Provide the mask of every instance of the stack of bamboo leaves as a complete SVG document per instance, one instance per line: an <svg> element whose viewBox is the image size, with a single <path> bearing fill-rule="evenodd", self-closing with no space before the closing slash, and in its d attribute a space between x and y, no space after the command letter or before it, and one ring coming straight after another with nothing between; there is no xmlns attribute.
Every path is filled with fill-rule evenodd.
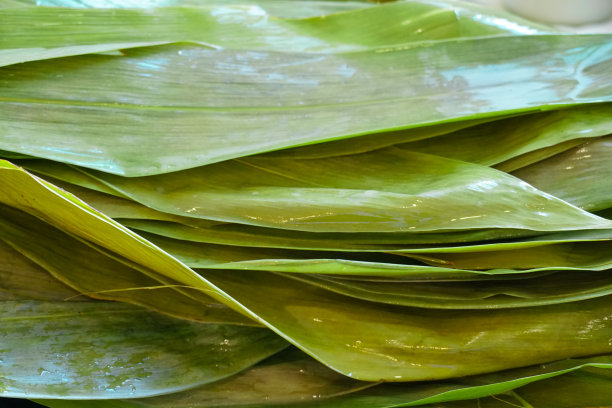
<svg viewBox="0 0 612 408"><path fill-rule="evenodd" d="M604 406L612 401L612 35L573 35L468 4L439 0L407 1L379 4L355 1L215 0L0 0L0 397L30 399L52 408L352 407L553 407Z"/></svg>

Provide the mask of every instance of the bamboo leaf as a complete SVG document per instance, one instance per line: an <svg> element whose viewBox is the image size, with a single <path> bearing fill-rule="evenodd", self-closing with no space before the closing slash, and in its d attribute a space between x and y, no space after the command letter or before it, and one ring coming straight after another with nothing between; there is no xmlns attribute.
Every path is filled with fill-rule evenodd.
<svg viewBox="0 0 612 408"><path fill-rule="evenodd" d="M279 275L258 271L235 271L229 274L224 271L200 270L200 273L257 316L269 327L326 365L353 378L370 381L405 381L440 379L495 371L570 357L607 353L611 351L608 341L612 328L608 320L611 296L578 302L528 308L470 311L452 311L408 308L364 302L339 295Z"/></svg>
<svg viewBox="0 0 612 408"><path fill-rule="evenodd" d="M10 298L24 298L40 300L50 300L55 301L64 300L79 294L79 293L55 279L45 270L33 262L22 255L5 242L0 239L0 300L6 300Z"/></svg>
<svg viewBox="0 0 612 408"><path fill-rule="evenodd" d="M111 8L144 9L166 7L205 6L213 4L220 6L246 5L243 0L217 0L213 1L189 0L128 0L119 2L112 0L11 0L1 0L0 7L4 4L8 7L22 7L33 6L79 8ZM269 0L259 0L248 4L259 6L274 16L286 18L304 18L363 8L372 7L375 3L364 1L358 1L302 0L297 1Z"/></svg>
<svg viewBox="0 0 612 408"><path fill-rule="evenodd" d="M560 408L569 408L581 405L586 406L604 406L612 400L612 391L609 384L612 380L612 371L598 368L586 368L563 376L552 378L546 381L530 384L515 391L518 396L522 399L528 401L534 406L543 406L546 404Z"/></svg>
<svg viewBox="0 0 612 408"><path fill-rule="evenodd" d="M477 247L460 251L450 249L446 251L442 249L424 254L404 254L431 265L443 266L461 269L472 269L483 270L499 268L517 269L544 268L569 270L573 269L594 270L604 270L612 267L612 259L609 252L612 244L609 239L599 242L587 242L557 243L526 248L513 249L512 247L498 247L497 251L494 246L485 247L483 251L479 251Z"/></svg>
<svg viewBox="0 0 612 408"><path fill-rule="evenodd" d="M151 209L133 201L95 191L57 180L56 177L97 189L99 184L103 186L100 190L112 190L101 183L72 168L59 163L36 160L28 160L17 163L59 185L64 189L77 195L95 208L114 218L120 219L120 223L135 229L184 240L246 246L327 250L398 250L410 247L422 247L429 248L433 244L492 240L516 238L537 235L532 231L503 229L489 230L460 231L440 233L386 233L369 234L351 233L316 233L256 227L247 225L207 220L175 215ZM601 234L594 232L590 232L597 236ZM162 223L154 221L167 221Z"/></svg>
<svg viewBox="0 0 612 408"><path fill-rule="evenodd" d="M608 187L608 181L612 174L612 164L610 160L612 153L612 135L588 141L581 145L550 158L515 171L513 174L537 187L581 208L591 211L603 210L612 206L612 193Z"/></svg>
<svg viewBox="0 0 612 408"><path fill-rule="evenodd" d="M199 291L187 288L175 289L182 285L116 257L111 257L97 251L90 246L56 229L25 213L0 205L0 240L4 240L29 259L42 267L57 279L75 289L77 294L81 293L94 298L127 302L146 307L172 316L196 321L248 325L256 325L256 323ZM73 292L62 299L75 297ZM50 290L58 284L54 284L45 289ZM13 269L12 274L17 275L18 271Z"/></svg>
<svg viewBox="0 0 612 408"><path fill-rule="evenodd" d="M128 261L185 285L204 290L212 297L224 303L225 295L190 269L149 242L85 204L74 196L30 174L6 161L0 160L0 203L21 209L53 226L60 228L65 232L112 253Z"/></svg>
<svg viewBox="0 0 612 408"><path fill-rule="evenodd" d="M315 232L427 232L493 228L544 231L609 228L610 222L573 207L506 174L487 167L394 148L388 148L368 153L315 160L268 159L259 157L244 158L184 171L140 178L127 178L92 171L88 173L123 195L152 208L177 215L275 228ZM517 200L523 204L516 207Z"/></svg>
<svg viewBox="0 0 612 408"><path fill-rule="evenodd" d="M117 174L136 176L170 172L252 154L366 134L475 119L493 118L514 113L554 109L569 105L608 101L610 97L607 91L610 39L609 35L543 35L453 40L343 54L313 54L224 49L214 50L193 46L154 47L126 51L126 56L93 55L7 67L2 70L3 95L0 104L0 149L66 162ZM545 71L541 67L541 60L549 61ZM91 84L105 84L93 90ZM513 98L499 98L510 93Z"/></svg>
<svg viewBox="0 0 612 408"><path fill-rule="evenodd" d="M556 383L568 386L567 391L560 394L568 401L574 400L569 391L579 395L581 389L599 391L588 400L607 401L600 397L608 395L605 386L612 365L609 355L585 359L570 359L542 365L504 371L499 373L468 377L458 380L423 383L377 385L361 391L354 389L362 383L349 380L319 366L291 350L287 350L256 366L224 381L183 392L144 400L102 401L58 401L49 400L37 401L51 408L120 408L151 407L177 408L182 407L200 408L213 406L247 408L273 406L282 403L284 407L337 407L380 408L402 407L462 399L478 398L515 389L517 394L525 395L529 399L546 397L546 392L554 392ZM329 391L345 386L345 395L332 396ZM477 408L476 401L469 401L473 404L466 407ZM441 404L440 407L454 407L453 404ZM286 384L279 390L278 383Z"/></svg>
<svg viewBox="0 0 612 408"><path fill-rule="evenodd" d="M538 246L525 250L505 250L478 252L478 247L460 247L465 252L450 252L451 249L437 248L431 252L419 253L419 249L406 250L397 254L419 260L423 263L379 253L303 251L216 245L212 244L188 242L142 233L144 237L192 268L250 270L258 270L293 273L324 274L340 276L374 276L390 280L469 280L508 279L520 274L532 275L537 272L566 270L589 271L602 271L612 267L609 252L610 242L558 243Z"/></svg>
<svg viewBox="0 0 612 408"><path fill-rule="evenodd" d="M601 272L582 273L570 272L558 272L541 276L537 274L533 277L521 279L501 280L503 279L459 282L436 282L402 281L398 280L382 281L337 279L333 277L313 275L286 275L298 280L341 294L363 300L396 305L437 309L495 309L537 306L577 301L604 296L612 294L612 281L609 270Z"/></svg>
<svg viewBox="0 0 612 408"><path fill-rule="evenodd" d="M74 183L118 194L101 183L83 173L62 164L39 160L26 160L19 163L52 181L56 184L73 193L104 213L114 218L119 218L121 223L138 230L189 241L260 247L272 247L302 249L335 250L355 250L368 251L379 250L405 252L477 252L506 249L517 249L563 242L570 242L608 240L612 237L607 230L550 234L532 238L524 238L528 233L510 230L500 231L447 232L443 234L366 234L328 234L286 231L183 217L154 210L137 203L76 185ZM470 241L485 241L497 238L514 238L523 237L517 242L507 242L496 244L464 244ZM464 243L461 247L440 244L458 242ZM53 176L61 178L69 182L57 181Z"/></svg>
<svg viewBox="0 0 612 408"><path fill-rule="evenodd" d="M364 8L328 16L303 19L304 15L299 13L297 19L281 19L271 16L259 5L232 5L214 4L207 7L166 7L149 10L127 9L61 9L46 7L34 7L0 8L0 66L29 61L174 42L189 42L205 44L215 48L234 48L260 50L284 51L289 47L295 51L310 52L336 52L361 50L381 46L389 46L408 42L491 35L507 33L530 34L554 30L502 13L497 22L479 18L479 7L464 6L462 12L456 12L453 4L436 2L399 2L378 7ZM297 13L292 2L274 6L277 14L287 14L284 9L293 8L292 14ZM122 30L108 30L108 24L122 26ZM20 36L19 32L27 32L29 36Z"/></svg>
<svg viewBox="0 0 612 408"><path fill-rule="evenodd" d="M601 104L549 112L537 113L490 122L436 137L404 144L397 146L407 150L421 152L489 166L495 165L512 158L539 149L549 147L578 138L592 138L606 135L612 131L612 104ZM482 145L487 145L488 149L483 149Z"/></svg>
<svg viewBox="0 0 612 408"><path fill-rule="evenodd" d="M505 161L494 166L497 169L509 173L527 166L533 164L571 149L588 141L588 139L581 138L559 143L559 144L532 151Z"/></svg>
<svg viewBox="0 0 612 408"><path fill-rule="evenodd" d="M190 225L172 222L162 222L145 220L119 219L119 222L135 230L186 241L271 248L281 248L315 250L354 251L397 251L427 249L445 244L451 246L460 243L498 239L508 239L536 235L532 232L513 230L482 230L441 233L378 233L374 235L365 233L320 233L264 228L240 224L219 222L204 220L190 221Z"/></svg>
<svg viewBox="0 0 612 408"><path fill-rule="evenodd" d="M101 302L50 302L27 300L0 302L2 324L0 331L3 340L0 395L7 397L101 399L142 397L178 391L223 378L240 371L277 352L286 346L285 342L266 329L233 326L193 323L169 318L130 305Z"/></svg>

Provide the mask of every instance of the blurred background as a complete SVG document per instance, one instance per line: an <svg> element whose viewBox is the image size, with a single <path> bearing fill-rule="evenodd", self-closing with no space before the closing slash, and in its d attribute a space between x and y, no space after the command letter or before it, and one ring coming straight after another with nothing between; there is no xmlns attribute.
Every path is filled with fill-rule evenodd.
<svg viewBox="0 0 612 408"><path fill-rule="evenodd" d="M535 21L554 25L566 31L582 33L612 33L612 0L467 0L475 3L509 11Z"/></svg>

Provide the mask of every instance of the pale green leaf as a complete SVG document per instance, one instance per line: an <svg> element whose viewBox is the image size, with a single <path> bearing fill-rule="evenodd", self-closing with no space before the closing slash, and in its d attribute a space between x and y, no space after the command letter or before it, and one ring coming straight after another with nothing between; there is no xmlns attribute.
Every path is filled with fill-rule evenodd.
<svg viewBox="0 0 612 408"><path fill-rule="evenodd" d="M126 51L126 56L93 55L18 65L2 69L2 86L5 90L0 101L0 149L66 162L117 174L136 176L170 172L252 154L362 135L465 120L493 118L515 113L554 109L569 105L608 101L610 35L540 35L453 40L343 54L315 54L227 49L215 50L192 46L153 47ZM544 59L548 64L544 70L540 64Z"/></svg>
<svg viewBox="0 0 612 408"><path fill-rule="evenodd" d="M68 9L45 7L0 8L0 66L35 60L107 51L156 44L187 42L206 44L213 48L233 48L276 51L329 52L355 51L373 47L397 45L409 42L504 34L531 34L555 31L507 14L482 18L482 8L454 3L432 2L402 2L371 8L362 7L342 13L302 19L313 11L304 13L288 2L276 4L272 11L276 15L296 15L297 19L285 19L275 18L257 4L197 4L203 7L163 7L151 9ZM121 30L108 29L109 25L120 26ZM27 31L27 36L19 35Z"/></svg>

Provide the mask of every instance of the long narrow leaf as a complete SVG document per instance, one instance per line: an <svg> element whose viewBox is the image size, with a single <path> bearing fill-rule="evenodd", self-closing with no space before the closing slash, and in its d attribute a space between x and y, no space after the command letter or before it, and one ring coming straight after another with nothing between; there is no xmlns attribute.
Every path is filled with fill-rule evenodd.
<svg viewBox="0 0 612 408"><path fill-rule="evenodd" d="M50 302L26 300L0 302L2 347L2 362L0 395L6 397L94 399L127 398L142 397L178 391L223 378L240 371L277 352L286 346L285 342L266 329L194 323L169 318L134 306L103 302Z"/></svg>
<svg viewBox="0 0 612 408"><path fill-rule="evenodd" d="M591 401L607 401L599 397L609 395L604 386L612 367L612 361L609 356L565 360L543 365L504 371L499 373L469 377L458 380L423 383L377 385L358 392L359 383L325 370L291 350L287 350L263 363L224 381L179 393L153 398L116 401L60 401L44 400L39 402L51 408L124 408L153 407L176 408L233 407L248 408L274 406L297 408L313 407L320 408L331 407L382 408L403 407L461 399L479 398L516 389L517 393L529 399L546 397L546 391L552 392L557 384L568 386L567 391L560 394L567 400L583 400L576 397L570 397L570 391L577 392L579 385L601 392L587 399ZM343 389L344 395L335 396L331 393ZM477 408L477 401L472 401L468 408ZM279 383L283 384L282 388L278 388ZM554 398L560 402L562 398Z"/></svg>
<svg viewBox="0 0 612 408"><path fill-rule="evenodd" d="M0 297L4 300L9 296L17 298L25 298L41 300L51 300L56 301L72 298L80 293L74 290L55 279L45 270L12 248L12 247L0 239ZM83 300L82 297L77 300Z"/></svg>
<svg viewBox="0 0 612 408"><path fill-rule="evenodd" d="M572 149L545 160L517 170L513 174L537 187L581 208L591 211L595 211L612 207L612 192L609 186L609 180L612 175L612 135L589 141Z"/></svg>
<svg viewBox="0 0 612 408"><path fill-rule="evenodd" d="M612 326L609 320L611 296L578 302L529 308L471 311L453 311L409 308L364 302L339 295L279 275L256 271L235 271L229 274L225 271L200 270L204 276L290 341L328 366L353 378L371 381L400 381L440 379L494 371L569 357L608 353L612 350L608 340L612 332Z"/></svg>
<svg viewBox="0 0 612 408"><path fill-rule="evenodd" d="M1 0L0 7L24 7L33 6L79 8L124 8L135 9L142 8L146 9L164 7L204 6L214 4L221 6L245 5L245 0L217 0L213 1L191 0L126 0L119 2L114 0ZM262 8L274 16L288 18L300 18L311 17L375 6L377 4L366 1L356 1L306 0L292 1L278 0L258 0L247 2L251 5L256 5Z"/></svg>
<svg viewBox="0 0 612 408"><path fill-rule="evenodd" d="M292 278L338 293L364 300L389 304L437 309L494 309L537 306L584 300L612 294L612 279L609 271L584 273L570 272L560 272L524 279L472 281L462 282L449 282L379 281L335 279L331 277L306 275L293 275Z"/></svg>
<svg viewBox="0 0 612 408"><path fill-rule="evenodd" d="M57 279L87 296L95 298L120 301L137 304L176 317L199 321L208 322L254 325L255 323L200 291L177 290L178 284L141 268L135 269L99 252L82 242L24 213L0 205L0 241L4 240L17 250L42 267ZM13 274L19 273L16 269Z"/></svg>
<svg viewBox="0 0 612 408"><path fill-rule="evenodd" d="M352 11L307 19L279 19L269 15L264 9L256 5L213 5L206 7L168 7L151 10L123 9L60 9L44 7L24 8L0 8L0 66L28 61L164 43L189 42L208 44L215 48L233 48L284 51L289 47L295 51L316 52L350 51L401 44L406 42L492 35L507 33L530 34L554 30L504 14L497 21L478 18L480 9L466 6L458 14L452 4L439 2L399 2L376 8L362 8ZM277 11L290 7L296 9L289 3L275 5ZM108 24L122 26L122 30L108 30ZM27 36L18 35L27 31Z"/></svg>
<svg viewBox="0 0 612 408"><path fill-rule="evenodd" d="M125 56L92 55L9 67L2 70L4 92L0 101L0 149L76 164L117 174L136 176L170 172L252 154L371 133L562 107L568 105L608 101L610 35L543 35L457 40L344 54L312 54L242 50L214 50L193 46L154 47L127 51ZM549 61L546 70L541 69L541 60ZM106 84L93 90L91 84Z"/></svg>
<svg viewBox="0 0 612 408"><path fill-rule="evenodd" d="M127 178L93 171L89 173L121 194L160 211L186 216L267 227L317 232L426 232L492 228L544 231L609 228L611 223L539 191L527 184L502 172L483 166L395 148L388 148L363 154L316 160L296 160L254 157L240 159L168 174L138 178Z"/></svg>
<svg viewBox="0 0 612 408"><path fill-rule="evenodd" d="M460 160L491 166L507 160L516 156L578 138L590 138L602 136L612 132L612 104L602 104L528 115L491 122L433 138L408 143L398 146L404 149L443 156ZM489 147L483 149L483 144Z"/></svg>

